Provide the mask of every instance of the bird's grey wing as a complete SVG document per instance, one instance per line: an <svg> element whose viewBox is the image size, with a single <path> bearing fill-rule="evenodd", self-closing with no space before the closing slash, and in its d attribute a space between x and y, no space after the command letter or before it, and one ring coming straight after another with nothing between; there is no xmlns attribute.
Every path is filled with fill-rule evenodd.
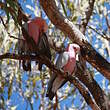
<svg viewBox="0 0 110 110"><path fill-rule="evenodd" d="M60 69L64 67L68 62L69 58L69 56L68 52L62 52L64 53L60 54L57 60L56 65L58 69Z"/></svg>
<svg viewBox="0 0 110 110"><path fill-rule="evenodd" d="M68 62L69 58L69 56L68 52L62 52L64 53L60 54L57 60L56 65L58 69L62 69ZM64 85L64 84L68 81L64 79L60 76L57 76L54 80L52 88L52 92L55 93L56 93L56 91Z"/></svg>
<svg viewBox="0 0 110 110"><path fill-rule="evenodd" d="M50 80L49 80L47 92L46 96L50 98L52 100L55 95L57 90L66 83L66 80L61 78L59 75L58 77L56 73L53 73L51 76ZM69 56L67 52L62 52L64 53L60 54L57 60L56 65L58 69L60 69L65 65L66 65L69 59Z"/></svg>

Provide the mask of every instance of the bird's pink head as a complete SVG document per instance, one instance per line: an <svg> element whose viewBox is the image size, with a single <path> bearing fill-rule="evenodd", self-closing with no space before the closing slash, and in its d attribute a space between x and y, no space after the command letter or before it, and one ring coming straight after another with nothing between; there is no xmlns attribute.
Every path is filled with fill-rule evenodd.
<svg viewBox="0 0 110 110"><path fill-rule="evenodd" d="M39 26L40 31L46 32L48 29L48 25L47 25L45 20L44 19L40 17L37 17L32 20L36 25L37 26Z"/></svg>
<svg viewBox="0 0 110 110"><path fill-rule="evenodd" d="M75 53L78 53L80 50L80 46L78 44L72 43L73 44L69 44L67 48L68 51L72 49L74 49Z"/></svg>

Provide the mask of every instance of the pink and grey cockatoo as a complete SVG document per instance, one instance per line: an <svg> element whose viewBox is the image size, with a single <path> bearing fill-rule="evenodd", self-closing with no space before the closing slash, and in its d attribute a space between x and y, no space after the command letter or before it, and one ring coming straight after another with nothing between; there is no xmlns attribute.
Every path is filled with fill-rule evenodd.
<svg viewBox="0 0 110 110"><path fill-rule="evenodd" d="M48 25L47 25L45 20L40 17L37 17L33 19L28 21L28 22L24 24L24 27L25 29L28 33L30 37L32 37L36 44L38 44L39 40L39 39L42 35L44 32L45 34L48 29ZM27 36L23 35L25 39L25 37Z"/></svg>
<svg viewBox="0 0 110 110"><path fill-rule="evenodd" d="M25 40L27 36L25 31L27 31L28 34L30 38L28 38L28 42L26 42L28 47L27 48L26 46L27 50L26 54L34 53L36 54L43 55L47 57L51 60L51 54L49 46L48 38L47 37L46 32L48 29L48 25L47 25L45 20L40 17L37 17L33 19L28 21L29 22L24 23L23 27L25 30L23 31L22 29L23 33L23 36ZM31 63L28 59L27 61L23 61L23 69L26 71L30 71L31 69ZM30 40L33 41L33 44L38 47L38 51L36 52L34 51L33 53L32 45L31 47L28 43ZM39 61L39 70L41 70L42 66L42 65Z"/></svg>
<svg viewBox="0 0 110 110"><path fill-rule="evenodd" d="M76 54L79 53L80 49L79 45L78 45L74 43L73 44L69 44L65 51L59 55L58 60L57 58L56 64L57 68L64 72L65 73L67 73L69 75L73 75L75 71L76 61ZM47 91L46 96L49 97L50 100L52 100L56 93L58 89L62 87L67 81L67 80L61 77L61 76L54 73L51 75L50 81L49 79L48 87Z"/></svg>

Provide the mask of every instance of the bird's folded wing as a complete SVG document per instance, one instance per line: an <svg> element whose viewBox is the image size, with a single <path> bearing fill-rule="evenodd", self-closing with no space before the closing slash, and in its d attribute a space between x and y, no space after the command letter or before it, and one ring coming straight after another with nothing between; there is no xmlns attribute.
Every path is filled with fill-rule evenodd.
<svg viewBox="0 0 110 110"><path fill-rule="evenodd" d="M68 52L62 52L64 53L60 54L57 60L56 65L58 69L60 69L64 67L68 62L69 58L69 56Z"/></svg>

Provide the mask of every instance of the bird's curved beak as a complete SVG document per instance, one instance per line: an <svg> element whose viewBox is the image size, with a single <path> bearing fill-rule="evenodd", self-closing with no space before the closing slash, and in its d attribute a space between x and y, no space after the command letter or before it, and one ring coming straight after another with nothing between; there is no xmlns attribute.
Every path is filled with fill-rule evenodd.
<svg viewBox="0 0 110 110"><path fill-rule="evenodd" d="M79 54L80 53L80 49L77 49L76 52L76 54Z"/></svg>
<svg viewBox="0 0 110 110"><path fill-rule="evenodd" d="M74 49L77 55L78 54L80 53L80 48L76 48Z"/></svg>

